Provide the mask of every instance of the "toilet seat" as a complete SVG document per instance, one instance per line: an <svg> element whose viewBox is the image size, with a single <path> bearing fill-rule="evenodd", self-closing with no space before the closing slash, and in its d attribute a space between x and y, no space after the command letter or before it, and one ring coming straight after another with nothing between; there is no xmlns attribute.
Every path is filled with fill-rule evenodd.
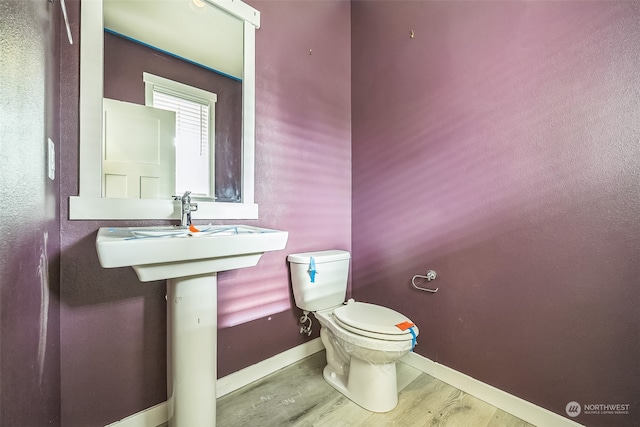
<svg viewBox="0 0 640 427"><path fill-rule="evenodd" d="M316 317L323 328L327 328L337 339L341 340L349 345L353 345L372 350L386 352L407 352L411 350L414 345L411 338L400 340L389 340L381 338L371 337L365 335L348 329L339 324L333 313L333 309L314 312L314 316Z"/></svg>
<svg viewBox="0 0 640 427"><path fill-rule="evenodd" d="M402 330L396 325L406 322L413 323L405 316L389 308L373 304L358 302L351 302L333 310L333 316L336 323L345 329L362 336L389 341L410 341L419 334L417 327L413 326L414 336L408 329Z"/></svg>

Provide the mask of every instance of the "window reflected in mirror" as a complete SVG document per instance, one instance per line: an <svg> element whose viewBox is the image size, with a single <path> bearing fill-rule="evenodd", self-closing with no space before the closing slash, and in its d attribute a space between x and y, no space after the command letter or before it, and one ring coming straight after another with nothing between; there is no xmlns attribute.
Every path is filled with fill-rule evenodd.
<svg viewBox="0 0 640 427"><path fill-rule="evenodd" d="M209 131L215 128L216 121L215 117L217 97L215 93L205 91L144 72L145 90L145 101L147 106L175 112L175 134L174 139L175 161L175 188L174 195L180 195L187 191L191 191L193 197L208 198L214 198L214 181L215 133Z"/></svg>

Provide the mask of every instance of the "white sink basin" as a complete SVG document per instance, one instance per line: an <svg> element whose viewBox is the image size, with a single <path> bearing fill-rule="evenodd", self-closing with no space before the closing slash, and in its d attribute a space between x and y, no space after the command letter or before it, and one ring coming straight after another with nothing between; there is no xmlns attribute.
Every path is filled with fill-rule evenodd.
<svg viewBox="0 0 640 427"><path fill-rule="evenodd" d="M200 233L174 227L105 227L99 229L96 244L100 264L105 268L125 267L129 266L133 268L141 281L148 281L191 276L252 266L256 265L264 252L284 249L288 238L288 232L244 225L224 225L212 226L198 226Z"/></svg>

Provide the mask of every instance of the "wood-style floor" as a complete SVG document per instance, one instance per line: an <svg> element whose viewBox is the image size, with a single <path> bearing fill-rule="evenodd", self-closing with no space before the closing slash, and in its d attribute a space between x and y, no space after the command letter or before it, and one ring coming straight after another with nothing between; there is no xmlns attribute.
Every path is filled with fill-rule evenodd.
<svg viewBox="0 0 640 427"><path fill-rule="evenodd" d="M373 413L362 408L349 400L324 381L322 371L326 363L323 351L294 364L218 399L217 404L217 427L323 426L330 427L353 426L397 426L402 427L425 426L468 427L530 427L534 426L403 363L398 363L399 404L396 408L386 413Z"/></svg>

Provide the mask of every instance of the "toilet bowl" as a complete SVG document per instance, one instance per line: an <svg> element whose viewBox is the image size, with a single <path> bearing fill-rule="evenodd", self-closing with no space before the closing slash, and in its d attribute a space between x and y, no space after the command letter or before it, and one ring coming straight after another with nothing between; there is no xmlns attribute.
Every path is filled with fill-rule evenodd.
<svg viewBox="0 0 640 427"><path fill-rule="evenodd" d="M396 370L396 361L413 349L419 330L405 315L383 306L350 300L345 303L348 269L349 253L345 251L323 251L289 255L294 298L297 306L307 314L312 311L321 326L320 337L326 349L327 365L322 372L325 380L348 398L369 411L386 412L394 408L398 401Z"/></svg>
<svg viewBox="0 0 640 427"><path fill-rule="evenodd" d="M323 371L323 376L327 382L351 400L366 409L375 412L386 412L392 410L398 403L396 368L396 361L412 350L416 340L411 333L396 328L399 333L389 333L381 332L388 324L377 323L362 329L340 319L335 312L347 308L354 308L370 310L375 313L383 312L390 318L401 319L390 326L407 321L406 317L388 308L359 302L352 302L337 308L315 312L314 314L321 326L320 336L326 350L327 364ZM414 334L418 334L417 328L413 327Z"/></svg>

